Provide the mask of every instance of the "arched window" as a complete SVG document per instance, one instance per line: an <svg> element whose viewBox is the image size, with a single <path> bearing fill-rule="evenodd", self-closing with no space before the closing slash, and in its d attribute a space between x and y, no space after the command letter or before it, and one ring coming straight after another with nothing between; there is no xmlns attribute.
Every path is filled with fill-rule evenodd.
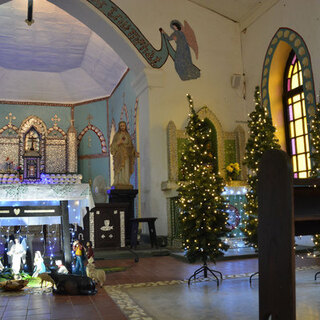
<svg viewBox="0 0 320 320"><path fill-rule="evenodd" d="M303 80L301 66L294 51L292 50L288 59L285 72L284 85L284 107L286 130L287 150L292 159L294 178L305 178L309 177L311 168L310 153L308 131L306 114L305 99L303 88Z"/></svg>

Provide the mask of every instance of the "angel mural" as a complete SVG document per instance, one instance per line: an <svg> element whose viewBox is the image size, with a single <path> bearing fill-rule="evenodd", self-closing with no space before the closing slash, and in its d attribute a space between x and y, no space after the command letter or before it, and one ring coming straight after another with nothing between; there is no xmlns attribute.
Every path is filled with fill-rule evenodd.
<svg viewBox="0 0 320 320"><path fill-rule="evenodd" d="M200 77L200 69L195 66L192 62L190 47L194 50L197 60L198 58L198 47L194 32L190 26L187 21L184 21L184 26L177 20L171 20L170 26L174 31L170 36L164 32L162 28L159 29L164 36L167 41L171 41L174 40L176 44L176 48L174 56L172 54L171 57L173 58L176 71L181 79L183 81L187 80L196 79Z"/></svg>

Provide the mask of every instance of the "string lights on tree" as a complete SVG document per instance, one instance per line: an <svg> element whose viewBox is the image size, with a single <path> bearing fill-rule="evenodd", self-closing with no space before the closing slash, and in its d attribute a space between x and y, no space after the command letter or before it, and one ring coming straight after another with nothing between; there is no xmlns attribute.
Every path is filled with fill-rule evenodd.
<svg viewBox="0 0 320 320"><path fill-rule="evenodd" d="M311 158L312 160L312 164L311 177L316 178L320 177L320 103L316 104L316 108L314 116L311 121L310 134L311 138L312 150ZM313 239L314 247L314 251L320 251L320 234L315 234L312 239Z"/></svg>
<svg viewBox="0 0 320 320"><path fill-rule="evenodd" d="M218 279L211 271L218 272L208 268L207 263L208 259L215 263L216 258L223 255L229 246L221 240L230 231L227 227L227 222L228 216L226 212L226 205L225 200L221 193L224 191L224 181L218 172L217 163L216 158L212 149L211 133L211 129L207 121L200 119L194 109L193 101L190 95L187 95L189 103L189 119L186 129L187 139L181 159L181 164L184 181L179 183L179 206L181 210L180 215L182 237L187 259L191 262L201 259L203 263L203 267L197 270L189 280L197 274L203 271L206 278L208 270Z"/></svg>
<svg viewBox="0 0 320 320"><path fill-rule="evenodd" d="M318 103L316 107L315 114L311 122L310 132L312 147L312 156L311 154L312 164L311 177L316 178L320 176L320 103Z"/></svg>
<svg viewBox="0 0 320 320"><path fill-rule="evenodd" d="M258 168L261 157L266 150L275 149L281 149L278 140L275 135L276 130L272 123L272 121L267 109L261 105L260 88L257 86L255 89L254 99L255 103L255 110L249 114L248 126L249 128L249 137L246 146L246 151L244 161L248 168L248 175L247 179L249 188L246 194L246 203L244 207L245 211L243 226L241 229L245 236L244 240L246 244L257 249L258 243L257 226L258 228L258 203L257 194Z"/></svg>

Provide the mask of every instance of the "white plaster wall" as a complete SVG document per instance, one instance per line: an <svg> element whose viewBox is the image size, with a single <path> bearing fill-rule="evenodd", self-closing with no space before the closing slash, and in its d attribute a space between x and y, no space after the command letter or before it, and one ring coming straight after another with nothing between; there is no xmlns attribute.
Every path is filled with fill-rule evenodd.
<svg viewBox="0 0 320 320"><path fill-rule="evenodd" d="M195 80L181 81L174 68L174 63L170 57L161 70L153 69L148 66L145 71L149 86L147 90L139 81L135 85L139 99L140 113L140 146L141 168L141 207L142 216L154 216L159 217L156 224L158 235L167 235L167 216L166 197L161 188L161 182L168 180L167 165L167 145L166 128L169 121L173 119L178 129L184 129L187 120L188 108L186 94L190 93L194 99L196 108L206 105L213 111L220 121L224 131L232 131L237 125L236 120L245 120L246 112L241 96L241 90L231 88L231 75L235 73L242 73L240 38L239 28L237 24L185 0L166 0L139 0L135 1L115 0L114 2L128 15L146 37L156 48L160 48L160 38L159 27L163 28L167 33L171 35L170 20L177 19L182 22L186 20L192 27L196 35L199 48L199 60L193 54L193 63L201 69L201 77Z"/></svg>
<svg viewBox="0 0 320 320"><path fill-rule="evenodd" d="M313 72L316 95L318 100L319 86L319 77L320 61L319 57L320 45L320 2L317 0L309 0L305 1L297 0L282 0L247 28L246 33L242 32L241 36L243 51L243 57L244 71L246 75L247 85L247 94L246 107L249 114L254 107L253 98L255 86L261 84L262 68L265 54L272 38L280 27L284 27L292 29L300 35L304 40L308 48L310 53Z"/></svg>

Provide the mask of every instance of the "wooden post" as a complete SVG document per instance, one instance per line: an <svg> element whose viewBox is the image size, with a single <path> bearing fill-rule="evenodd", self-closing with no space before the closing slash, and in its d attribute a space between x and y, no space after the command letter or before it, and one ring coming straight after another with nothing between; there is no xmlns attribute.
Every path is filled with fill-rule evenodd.
<svg viewBox="0 0 320 320"><path fill-rule="evenodd" d="M270 150L265 152L259 165L258 184L258 217L259 221L258 228L259 270L259 319L264 320L269 319L270 315L275 319L296 320L295 273L294 234L293 177L291 166L288 156L285 152L278 150Z"/></svg>
<svg viewBox="0 0 320 320"><path fill-rule="evenodd" d="M72 266L71 268L72 259L70 241L69 219L68 206L68 201L60 201L61 213L62 234L63 244L64 258L64 262L67 269L71 272L72 272Z"/></svg>

